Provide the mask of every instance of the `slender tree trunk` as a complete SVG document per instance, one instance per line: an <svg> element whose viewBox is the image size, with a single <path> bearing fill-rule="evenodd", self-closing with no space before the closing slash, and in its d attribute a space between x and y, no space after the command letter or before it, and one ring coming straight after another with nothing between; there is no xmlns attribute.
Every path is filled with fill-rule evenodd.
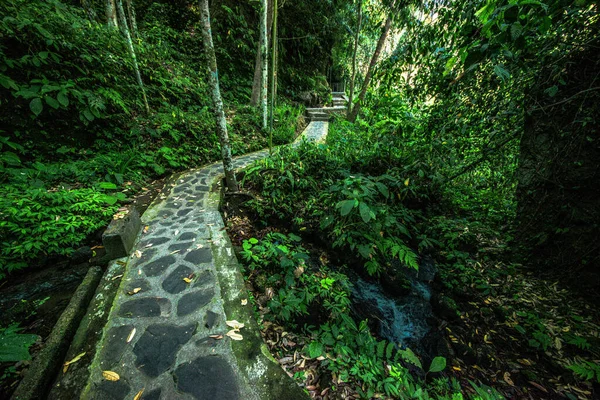
<svg viewBox="0 0 600 400"><path fill-rule="evenodd" d="M350 85L349 102L350 103L347 110L347 118L349 118L353 108L352 106L354 97L354 93L356 72L356 60L360 34L362 19L362 0L358 0L357 7L358 19L357 28L355 36L355 40L353 52L352 63L352 73Z"/></svg>
<svg viewBox="0 0 600 400"><path fill-rule="evenodd" d="M106 0L106 12L107 24L109 28L114 28L118 27L117 12L117 8L115 4L115 0Z"/></svg>
<svg viewBox="0 0 600 400"><path fill-rule="evenodd" d="M212 36L210 18L210 14L208 0L200 0L201 12L201 18L203 42L207 59L209 78L209 85L214 107L214 113L216 121L217 133L220 140L224 171L228 190L232 192L239 192L238 184L235 176L232 159L225 116L223 108L223 103L220 92L217 63Z"/></svg>
<svg viewBox="0 0 600 400"><path fill-rule="evenodd" d="M139 35L138 36L138 31L135 11L135 7L132 0L126 0L126 4L129 22L130 24L130 29L132 36L133 39L137 39Z"/></svg>
<svg viewBox="0 0 600 400"><path fill-rule="evenodd" d="M271 152L272 146L272 137L274 125L274 111L276 103L276 92L277 70L277 24L278 4L278 0L273 0L273 17L272 40L272 59L271 94L270 126L269 135L269 148Z"/></svg>
<svg viewBox="0 0 600 400"><path fill-rule="evenodd" d="M379 39L374 53L373 54L364 80L362 88L357 100L348 116L348 121L354 122L359 112L367 90L372 77L372 75L378 60L384 44L387 37L391 28L392 18L392 12L390 12L387 18L386 22Z"/></svg>
<svg viewBox="0 0 600 400"><path fill-rule="evenodd" d="M133 45L130 32L128 26L127 21L122 2L122 0L117 0L117 5L121 28L124 35L126 39L128 47L134 66L137 81L143 96L144 105L148 114L150 111L149 106L145 90L142 80L136 55Z"/></svg>
<svg viewBox="0 0 600 400"><path fill-rule="evenodd" d="M87 14L89 19L92 21L97 21L97 15L95 10L93 6L90 2L90 0L82 0L81 2L83 7Z"/></svg>
<svg viewBox="0 0 600 400"><path fill-rule="evenodd" d="M262 65L261 46L260 37L256 55L255 62L255 66L251 98L250 102L252 106L259 106L261 100L262 76ZM272 30L273 8L273 0L267 0L267 42L266 40L267 54ZM262 23L262 13L261 15L261 25ZM267 66L268 64L268 58L267 60ZM268 88L268 82L267 85Z"/></svg>
<svg viewBox="0 0 600 400"><path fill-rule="evenodd" d="M262 129L266 131L267 128L268 116L267 102L268 98L268 48L267 50L268 42L267 32L268 16L268 4L267 0L261 0L261 9L260 44L261 70L260 99L261 97Z"/></svg>

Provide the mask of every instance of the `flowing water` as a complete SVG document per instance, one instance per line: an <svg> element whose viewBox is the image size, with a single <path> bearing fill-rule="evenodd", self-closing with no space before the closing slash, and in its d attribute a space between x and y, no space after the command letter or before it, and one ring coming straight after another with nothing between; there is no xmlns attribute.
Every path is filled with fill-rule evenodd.
<svg viewBox="0 0 600 400"><path fill-rule="evenodd" d="M430 302L431 296L431 288L429 284L435 275L435 268L431 262L425 261L418 272L414 271L407 274L411 284L411 289L408 295L397 298L388 295L377 282L369 282L359 278L354 281L353 298L353 308L359 318L369 318L377 328L380 336L402 347L417 348L420 342L431 329L428 322L432 315L432 311Z"/></svg>

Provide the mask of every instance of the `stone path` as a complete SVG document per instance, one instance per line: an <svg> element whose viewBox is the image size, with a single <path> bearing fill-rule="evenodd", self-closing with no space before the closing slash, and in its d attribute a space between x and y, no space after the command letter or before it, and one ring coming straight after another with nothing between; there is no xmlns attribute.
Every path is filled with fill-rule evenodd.
<svg viewBox="0 0 600 400"><path fill-rule="evenodd" d="M271 357L260 336L231 244L227 236L219 210L222 164L216 163L182 175L151 206L142 217L143 229L122 273L121 283L91 366L88 382L81 395L83 399L289 399L308 398ZM328 122L311 122L299 139L318 142L326 138ZM235 158L235 168L242 168L267 155L267 150ZM229 320L236 320L246 325L238 331L244 339L235 341L225 334L232 329L225 323ZM110 380L105 371L112 371L119 375L119 380Z"/></svg>

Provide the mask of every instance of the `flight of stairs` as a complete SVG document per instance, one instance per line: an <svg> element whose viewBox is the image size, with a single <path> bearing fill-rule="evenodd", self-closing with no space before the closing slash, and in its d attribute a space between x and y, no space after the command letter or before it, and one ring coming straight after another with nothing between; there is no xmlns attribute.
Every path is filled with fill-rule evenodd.
<svg viewBox="0 0 600 400"><path fill-rule="evenodd" d="M310 121L329 121L331 114L336 113L342 114L346 112L347 108L347 98L344 92L332 92L332 97L333 107L311 108L307 108L306 111Z"/></svg>

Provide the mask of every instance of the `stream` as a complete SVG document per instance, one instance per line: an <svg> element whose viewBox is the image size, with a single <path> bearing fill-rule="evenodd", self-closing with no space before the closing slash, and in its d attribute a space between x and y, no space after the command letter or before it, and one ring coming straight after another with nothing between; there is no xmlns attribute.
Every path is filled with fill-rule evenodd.
<svg viewBox="0 0 600 400"><path fill-rule="evenodd" d="M418 271L412 270L406 272L411 285L410 293L401 297L393 297L386 293L378 282L369 282L359 277L355 278L353 292L353 310L360 319L368 318L380 336L402 348L409 347L415 350L421 347L420 343L431 330L429 322L433 316L430 302L432 294L432 290L429 283L434 279L436 271L432 260L424 259Z"/></svg>

